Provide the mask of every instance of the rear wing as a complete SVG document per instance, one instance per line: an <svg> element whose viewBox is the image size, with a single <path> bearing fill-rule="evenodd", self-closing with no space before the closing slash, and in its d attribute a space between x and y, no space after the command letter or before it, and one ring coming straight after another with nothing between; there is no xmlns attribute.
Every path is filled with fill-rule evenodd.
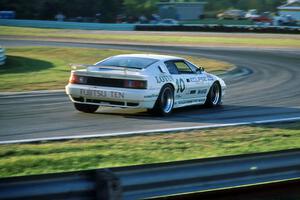
<svg viewBox="0 0 300 200"><path fill-rule="evenodd" d="M138 72L144 69L132 68L130 68L118 66L100 66L88 64L70 64L71 70L82 70L84 69L88 71L101 71L101 69L108 70L106 69L115 70L123 70L124 72L131 71Z"/></svg>
<svg viewBox="0 0 300 200"><path fill-rule="evenodd" d="M69 64L69 66L71 69L72 70L77 70L86 69L90 66L94 66L93 65L83 64Z"/></svg>

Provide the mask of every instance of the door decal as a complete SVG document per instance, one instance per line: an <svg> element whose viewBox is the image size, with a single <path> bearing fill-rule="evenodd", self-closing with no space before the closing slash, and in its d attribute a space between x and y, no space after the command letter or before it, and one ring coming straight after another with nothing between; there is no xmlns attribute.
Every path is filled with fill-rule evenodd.
<svg viewBox="0 0 300 200"><path fill-rule="evenodd" d="M185 89L185 84L183 79L181 77L180 79L176 79L177 91L177 93L180 93L178 92L183 93Z"/></svg>

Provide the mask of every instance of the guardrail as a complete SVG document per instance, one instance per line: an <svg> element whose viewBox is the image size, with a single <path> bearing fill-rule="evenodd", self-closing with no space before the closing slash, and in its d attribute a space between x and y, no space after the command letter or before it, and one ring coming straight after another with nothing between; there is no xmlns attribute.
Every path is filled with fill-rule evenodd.
<svg viewBox="0 0 300 200"><path fill-rule="evenodd" d="M281 33L292 34L299 34L300 32L300 27L298 26L293 27L291 26L270 26L248 25L222 25L213 24L209 25L137 25L135 26L135 30L140 31L177 31L198 32L231 32L252 33L278 33L283 34Z"/></svg>
<svg viewBox="0 0 300 200"><path fill-rule="evenodd" d="M5 53L5 49L1 47L0 48L0 65L4 65L5 63L6 58Z"/></svg>
<svg viewBox="0 0 300 200"><path fill-rule="evenodd" d="M200 192L214 190L218 190L235 187L241 187L256 184L272 183L276 182L300 179L300 149L281 151L274 152L223 157L166 163L135 166L73 172L19 177L5 178L0 179L0 199L8 199L12 200L17 199L62 199L66 200L70 199L109 199L109 200L150 198L168 195L176 195L186 193Z"/></svg>

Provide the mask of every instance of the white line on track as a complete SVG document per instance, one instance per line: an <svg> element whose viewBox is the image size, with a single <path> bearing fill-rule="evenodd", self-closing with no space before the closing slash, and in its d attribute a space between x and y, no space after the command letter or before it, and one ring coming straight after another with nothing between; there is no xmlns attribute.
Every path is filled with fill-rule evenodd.
<svg viewBox="0 0 300 200"><path fill-rule="evenodd" d="M282 122L287 122L298 121L300 120L300 116L298 117L286 118L282 118L267 120L262 120L243 122L236 123L218 124L209 125L193 126L188 127L172 128L161 129L147 130L142 131L122 132L113 133L101 134L82 135L78 136L66 136L52 137L42 138L28 139L14 140L0 141L0 144L9 144L26 143L30 143L44 141L58 141L62 140L81 139L97 138L104 137L122 136L131 135L141 134L154 133L162 133L171 132L186 131L197 130L213 128L229 127L234 126L251 125L260 124L264 124Z"/></svg>

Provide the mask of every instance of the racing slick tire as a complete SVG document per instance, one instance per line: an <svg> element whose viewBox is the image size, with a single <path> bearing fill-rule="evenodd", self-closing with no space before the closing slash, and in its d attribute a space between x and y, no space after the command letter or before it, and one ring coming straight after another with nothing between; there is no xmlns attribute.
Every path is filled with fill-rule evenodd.
<svg viewBox="0 0 300 200"><path fill-rule="evenodd" d="M152 114L160 116L167 116L171 114L173 110L174 102L174 91L173 87L169 85L164 85L166 86L163 86L157 99L153 109L149 109L148 111Z"/></svg>
<svg viewBox="0 0 300 200"><path fill-rule="evenodd" d="M206 101L204 105L207 107L216 107L221 105L222 103L222 90L220 84L218 82L214 82L209 91L207 95Z"/></svg>
<svg viewBox="0 0 300 200"><path fill-rule="evenodd" d="M87 113L93 113L100 107L97 105L83 104L79 103L74 103L74 107L79 111Z"/></svg>

